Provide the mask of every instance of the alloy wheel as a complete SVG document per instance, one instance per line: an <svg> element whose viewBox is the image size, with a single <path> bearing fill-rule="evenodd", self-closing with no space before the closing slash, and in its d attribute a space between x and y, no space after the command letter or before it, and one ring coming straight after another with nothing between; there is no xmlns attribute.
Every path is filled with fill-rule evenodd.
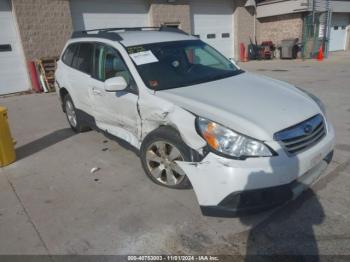
<svg viewBox="0 0 350 262"><path fill-rule="evenodd" d="M158 141L151 144L148 148L146 152L146 157L147 167L151 175L159 182L165 185L170 186L174 186L179 184L185 179L185 174L175 161L184 161L184 158L180 151L175 146L168 142L162 141Z"/></svg>
<svg viewBox="0 0 350 262"><path fill-rule="evenodd" d="M66 105L65 108L68 120L70 124L74 127L78 126L77 125L77 122L76 113L73 105L71 101L67 100L69 101L66 101Z"/></svg>

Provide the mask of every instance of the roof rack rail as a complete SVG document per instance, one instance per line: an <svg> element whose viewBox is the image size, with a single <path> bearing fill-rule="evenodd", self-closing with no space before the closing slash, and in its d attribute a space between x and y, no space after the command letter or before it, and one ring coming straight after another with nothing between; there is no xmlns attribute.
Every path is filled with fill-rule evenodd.
<svg viewBox="0 0 350 262"><path fill-rule="evenodd" d="M163 25L160 27L130 27L112 28L108 28L94 29L78 31L73 32L71 38L93 37L103 38L108 39L114 41L122 41L123 39L117 31L125 31L123 32L130 31L155 31L170 32L183 34L188 35L188 34L180 29L171 27L168 27Z"/></svg>
<svg viewBox="0 0 350 262"><path fill-rule="evenodd" d="M108 39L114 41L122 41L123 39L120 35L116 33L101 32L93 33L95 34L89 33L88 32L88 31L74 31L71 37L72 39L76 38L93 37L103 38ZM89 31L90 32L90 29Z"/></svg>
<svg viewBox="0 0 350 262"><path fill-rule="evenodd" d="M159 31L171 32L178 33L182 34L189 35L189 34L182 30L178 28L166 26L167 25L161 25L163 26L159 27Z"/></svg>

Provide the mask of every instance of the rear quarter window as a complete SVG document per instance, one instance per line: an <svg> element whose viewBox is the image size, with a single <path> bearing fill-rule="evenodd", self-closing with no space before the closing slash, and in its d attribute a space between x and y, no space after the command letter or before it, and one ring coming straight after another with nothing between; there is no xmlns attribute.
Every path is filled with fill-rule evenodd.
<svg viewBox="0 0 350 262"><path fill-rule="evenodd" d="M80 71L85 73L90 74L92 73L93 57L94 49L94 45L91 43L80 43L79 46L78 50L75 54L73 60L72 66L76 69Z"/></svg>

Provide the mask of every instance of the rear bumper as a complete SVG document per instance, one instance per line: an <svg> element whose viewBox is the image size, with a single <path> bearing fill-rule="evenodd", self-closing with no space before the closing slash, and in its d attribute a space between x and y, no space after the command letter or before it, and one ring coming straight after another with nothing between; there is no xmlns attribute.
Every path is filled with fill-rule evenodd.
<svg viewBox="0 0 350 262"><path fill-rule="evenodd" d="M266 210L280 205L296 198L321 176L327 166L331 162L333 155L333 150L316 166L305 174L299 179L293 181L293 182L284 185L245 191L231 193L216 206L201 206L201 210L204 216L227 217L235 217L241 215L251 214Z"/></svg>

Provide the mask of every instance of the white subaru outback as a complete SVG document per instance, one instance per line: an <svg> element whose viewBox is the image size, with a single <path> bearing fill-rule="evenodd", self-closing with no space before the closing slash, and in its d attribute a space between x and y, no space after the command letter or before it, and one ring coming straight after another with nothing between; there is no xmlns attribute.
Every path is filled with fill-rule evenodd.
<svg viewBox="0 0 350 262"><path fill-rule="evenodd" d="M218 216L232 216L269 208L283 203L294 198L318 179L332 158L335 137L333 128L327 118L322 102L312 95L287 83L245 72L213 48L197 38L172 28L114 28L75 32L68 42L58 63L56 74L56 87L70 126L77 132L94 128L126 141L139 150L143 168L153 182L170 188L183 189L193 187L203 214Z"/></svg>

